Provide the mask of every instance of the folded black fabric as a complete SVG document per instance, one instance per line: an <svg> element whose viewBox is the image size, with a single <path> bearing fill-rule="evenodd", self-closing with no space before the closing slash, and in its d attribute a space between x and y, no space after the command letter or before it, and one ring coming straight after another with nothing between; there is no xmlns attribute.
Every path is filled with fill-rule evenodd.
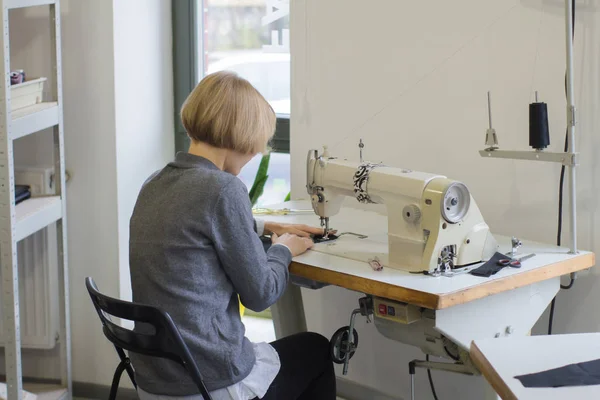
<svg viewBox="0 0 600 400"><path fill-rule="evenodd" d="M30 190L30 186L28 185L22 185L16 184L15 187L15 193L17 196L29 191Z"/></svg>
<svg viewBox="0 0 600 400"><path fill-rule="evenodd" d="M469 272L476 276L489 277L495 274L505 267L498 265L498 260L505 259L510 258L500 253L496 252L492 258L481 266Z"/></svg>
<svg viewBox="0 0 600 400"><path fill-rule="evenodd" d="M600 359L569 365L541 372L517 376L515 378L520 380L524 387L533 388L563 387L574 386L581 386L600 385Z"/></svg>
<svg viewBox="0 0 600 400"><path fill-rule="evenodd" d="M30 187L27 185L15 185L15 204L18 204L25 200L30 198L31 196Z"/></svg>

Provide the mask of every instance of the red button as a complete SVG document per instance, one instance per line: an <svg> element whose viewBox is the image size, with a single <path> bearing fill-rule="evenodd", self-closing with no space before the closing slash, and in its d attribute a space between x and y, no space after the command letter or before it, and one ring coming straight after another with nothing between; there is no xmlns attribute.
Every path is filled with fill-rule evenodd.
<svg viewBox="0 0 600 400"><path fill-rule="evenodd" d="M379 313L382 315L387 315L387 309L386 305L382 304L380 304L379 307Z"/></svg>

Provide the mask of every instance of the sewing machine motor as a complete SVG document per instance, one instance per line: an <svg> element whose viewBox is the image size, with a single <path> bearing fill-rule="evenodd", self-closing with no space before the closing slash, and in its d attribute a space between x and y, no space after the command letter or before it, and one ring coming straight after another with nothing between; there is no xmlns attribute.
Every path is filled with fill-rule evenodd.
<svg viewBox="0 0 600 400"><path fill-rule="evenodd" d="M346 197L354 197L361 204L386 204L388 216L388 259L385 267L412 272L423 272L433 275L441 274L487 260L493 256L498 246L475 201L464 184L444 176L390 167L377 163L362 162L357 163L330 157L326 148L320 156L317 150L309 150L307 158L307 190L310 195L313 209L320 218L327 232L329 228L329 219L338 213Z"/></svg>
<svg viewBox="0 0 600 400"><path fill-rule="evenodd" d="M335 332L330 340L330 351L332 360L338 364L343 364L343 375L347 374L350 360L358 349L358 333L354 327L356 316L361 315L367 317L367 323L371 322L371 316L377 330L386 338L419 348L427 354L451 359L456 362L460 362L463 366L448 367L459 371L464 367L467 373L471 373L470 363L465 353L454 343L436 329L436 320L435 311L414 305L369 295L359 299L359 307L352 312L349 325L342 327Z"/></svg>

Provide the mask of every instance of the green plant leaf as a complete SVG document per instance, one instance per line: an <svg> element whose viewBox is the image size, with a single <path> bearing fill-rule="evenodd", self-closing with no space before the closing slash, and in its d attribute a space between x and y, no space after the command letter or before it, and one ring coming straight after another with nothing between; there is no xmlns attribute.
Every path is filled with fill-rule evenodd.
<svg viewBox="0 0 600 400"><path fill-rule="evenodd" d="M287 202L291 200L291 192L289 192L286 197L284 201L285 202Z"/></svg>
<svg viewBox="0 0 600 400"><path fill-rule="evenodd" d="M256 180L250 193L250 198L252 206L253 207L255 206L259 199L262 195L264 191L264 188L268 178L268 175L257 181Z"/></svg>
<svg viewBox="0 0 600 400"><path fill-rule="evenodd" d="M261 160L257 173L257 177L261 177L266 176L268 171L270 160L270 154L265 154L261 159Z"/></svg>
<svg viewBox="0 0 600 400"><path fill-rule="evenodd" d="M270 153L262 157L257 173L255 177L253 185L249 192L252 207L254 207L264 192L264 188L268 179L268 170L270 159Z"/></svg>

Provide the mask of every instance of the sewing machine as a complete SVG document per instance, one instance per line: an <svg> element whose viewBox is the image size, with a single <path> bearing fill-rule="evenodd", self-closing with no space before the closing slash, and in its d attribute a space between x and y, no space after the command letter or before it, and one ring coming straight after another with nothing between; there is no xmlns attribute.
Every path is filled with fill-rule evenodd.
<svg viewBox="0 0 600 400"><path fill-rule="evenodd" d="M409 272L425 272L433 277L450 273L454 270L489 260L498 249L498 245L468 189L464 184L441 175L415 171L362 161L362 150L364 146L361 140L359 146L361 150L360 162L341 160L330 155L326 147L320 156L317 150L309 150L307 158L307 188L313 210L320 217L326 238L330 231L330 218L339 214L345 197L355 197L360 204L384 204L387 208L387 231L388 259L382 263L387 267ZM453 353L458 360L461 353L458 346L435 329L435 311L422 310L419 306L375 296L368 296L360 299L360 307L351 314L349 326L340 328L331 338L334 362L344 364L343 373L347 371L350 357L354 354L358 334L354 329L355 318L359 315L373 316L376 328L384 337L421 348L425 353L445 357ZM461 372L474 373L472 369L461 366Z"/></svg>
<svg viewBox="0 0 600 400"><path fill-rule="evenodd" d="M430 275L448 274L454 270L486 261L497 251L498 245L468 189L464 184L441 175L390 167L362 161L362 151L363 145L361 140L361 161L357 163L338 159L329 155L327 149L320 156L317 150L309 150L307 160L307 191L310 196L313 209L320 218L327 238L330 228L330 218L338 214L345 197L354 197L362 204L386 204L388 216L388 260L384 263L386 267L412 272L425 272Z"/></svg>

